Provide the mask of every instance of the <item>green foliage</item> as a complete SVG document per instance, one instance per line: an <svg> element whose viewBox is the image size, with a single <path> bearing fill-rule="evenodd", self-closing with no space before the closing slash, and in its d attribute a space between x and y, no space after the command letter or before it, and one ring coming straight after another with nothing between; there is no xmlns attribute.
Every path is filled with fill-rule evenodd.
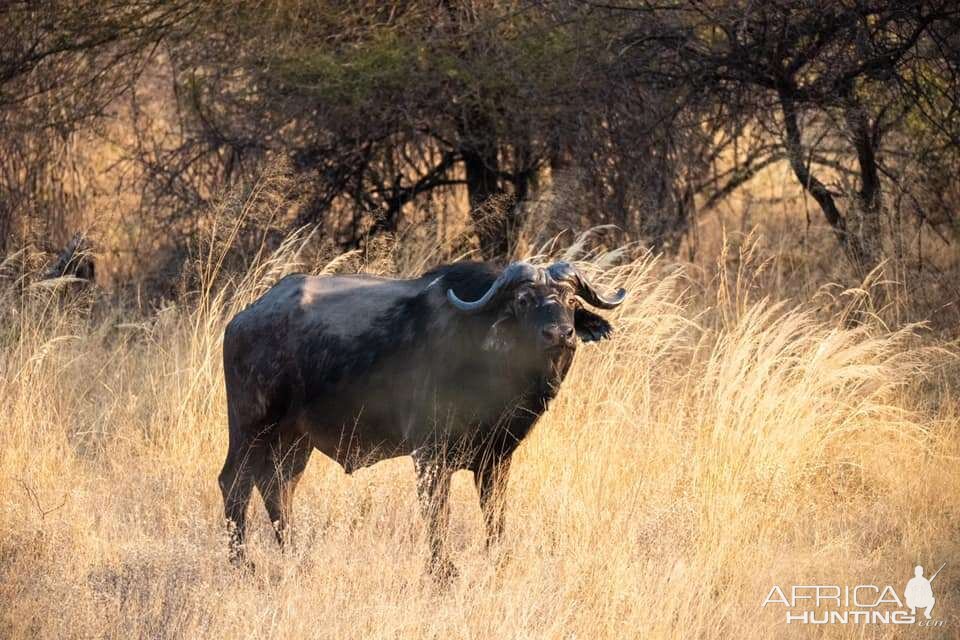
<svg viewBox="0 0 960 640"><path fill-rule="evenodd" d="M417 82L421 66L419 53L414 43L388 32L379 34L367 41L343 51L337 51L322 47L297 47L278 56L273 65L280 83L317 96L323 99L355 106L365 103L376 95L400 92Z"/></svg>
<svg viewBox="0 0 960 640"><path fill-rule="evenodd" d="M493 111L535 110L547 98L560 95L573 88L578 57L577 43L570 27L545 23L527 15L494 12L467 33L432 33L431 15L417 14L409 20L389 24L369 23L357 35L346 40L303 33L271 55L272 80L282 87L306 93L331 104L349 108L372 107L371 100L434 107L444 103L455 109L465 104ZM381 103L380 109L390 109Z"/></svg>

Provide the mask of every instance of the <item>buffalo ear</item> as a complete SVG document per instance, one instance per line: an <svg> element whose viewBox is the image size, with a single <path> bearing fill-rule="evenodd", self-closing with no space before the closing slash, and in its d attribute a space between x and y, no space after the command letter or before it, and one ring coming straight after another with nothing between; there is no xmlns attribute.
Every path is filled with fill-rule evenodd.
<svg viewBox="0 0 960 640"><path fill-rule="evenodd" d="M600 316L590 311L583 308L577 308L575 312L575 329L581 341L586 342L598 341L609 337L613 331L613 327L604 319Z"/></svg>

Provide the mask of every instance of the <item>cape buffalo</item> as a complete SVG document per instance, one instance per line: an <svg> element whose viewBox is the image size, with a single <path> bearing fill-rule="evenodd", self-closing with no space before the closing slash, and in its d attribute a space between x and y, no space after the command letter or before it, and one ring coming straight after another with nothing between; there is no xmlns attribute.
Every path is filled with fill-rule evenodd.
<svg viewBox="0 0 960 640"><path fill-rule="evenodd" d="M287 534L293 492L314 448L340 464L347 473L387 458L411 454L416 468L418 495L428 526L433 568L448 572L454 570L441 550L450 475L457 469L473 470L485 521L488 545L502 533L503 502L496 498L507 478L512 453L546 409L571 365L577 342L602 340L612 332L610 324L582 304L609 310L623 303L626 293L622 288L611 297L603 296L576 267L562 261L545 268L518 261L502 269L485 263L464 262L439 267L415 279L403 280L362 275L317 277L288 275L227 325L223 344L230 444L219 480L230 533L230 558L242 561L246 509L254 484L259 490L282 547Z"/></svg>

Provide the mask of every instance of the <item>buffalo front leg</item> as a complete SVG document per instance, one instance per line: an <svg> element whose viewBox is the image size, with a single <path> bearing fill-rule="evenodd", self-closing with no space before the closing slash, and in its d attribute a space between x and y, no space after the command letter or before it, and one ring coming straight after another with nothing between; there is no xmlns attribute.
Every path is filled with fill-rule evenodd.
<svg viewBox="0 0 960 640"><path fill-rule="evenodd" d="M414 453L413 457L417 476L417 491L421 510L427 526L430 551L430 568L432 573L443 581L456 576L456 569L444 552L444 543L449 517L449 506L448 501L450 482L452 472L442 460L423 453Z"/></svg>
<svg viewBox="0 0 960 640"><path fill-rule="evenodd" d="M500 541L504 527L504 496L509 473L511 460L509 456L484 460L474 471L474 479L478 494L486 530L486 545L488 549Z"/></svg>

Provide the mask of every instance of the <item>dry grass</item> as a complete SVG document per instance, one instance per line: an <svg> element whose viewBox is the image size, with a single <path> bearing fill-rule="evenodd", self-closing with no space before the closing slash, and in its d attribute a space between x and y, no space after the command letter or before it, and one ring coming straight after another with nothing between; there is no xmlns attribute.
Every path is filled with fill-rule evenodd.
<svg viewBox="0 0 960 640"><path fill-rule="evenodd" d="M591 255L599 281L627 286L632 299L615 315L616 340L582 348L561 394L519 453L508 494L508 531L499 563L483 553L480 513L469 475L455 476L450 544L462 575L445 591L425 577L426 544L415 502L412 463L402 458L348 475L316 455L296 496L296 548L280 556L260 503L254 499L250 548L259 571L251 576L228 567L217 478L226 448L225 406L219 349L224 320L287 270L303 268L306 234L292 238L276 252L258 252L244 273L226 273L221 258L243 220L225 217L198 263L200 295L135 323L120 312L89 314L82 303L63 304L49 287L5 288L0 327L0 619L0 637L203 637L670 638L894 637L900 630L885 626L786 627L782 611L759 608L771 585L889 583L901 590L915 563L948 566L935 585L945 629L926 630L925 637L956 634L960 620L958 516L960 512L960 420L950 352L921 344L918 327L889 330L876 321L850 327L851 307L781 301L774 291L748 286L758 265L738 263L739 276L691 278L646 257L613 266L615 256Z"/></svg>

